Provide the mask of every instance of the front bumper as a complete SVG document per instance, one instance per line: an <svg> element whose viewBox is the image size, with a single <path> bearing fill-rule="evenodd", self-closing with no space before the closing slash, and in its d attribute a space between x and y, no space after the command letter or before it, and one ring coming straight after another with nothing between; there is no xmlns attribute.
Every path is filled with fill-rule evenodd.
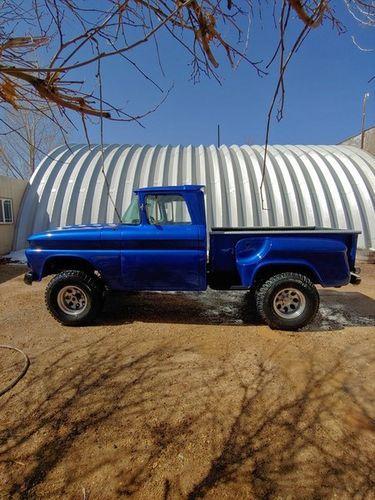
<svg viewBox="0 0 375 500"><path fill-rule="evenodd" d="M31 271L29 271L25 273L24 278L24 283L28 285L32 285L33 280L33 272Z"/></svg>

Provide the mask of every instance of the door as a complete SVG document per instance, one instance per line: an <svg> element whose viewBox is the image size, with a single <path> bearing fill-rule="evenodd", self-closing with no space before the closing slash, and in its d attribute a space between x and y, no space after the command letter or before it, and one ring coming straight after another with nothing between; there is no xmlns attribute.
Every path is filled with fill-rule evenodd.
<svg viewBox="0 0 375 500"><path fill-rule="evenodd" d="M123 228L122 270L123 287L127 289L140 290L202 290L206 288L206 230L202 221L196 220L194 211L190 210L185 198L181 194L165 193L149 193L140 193L141 213L141 224Z"/></svg>

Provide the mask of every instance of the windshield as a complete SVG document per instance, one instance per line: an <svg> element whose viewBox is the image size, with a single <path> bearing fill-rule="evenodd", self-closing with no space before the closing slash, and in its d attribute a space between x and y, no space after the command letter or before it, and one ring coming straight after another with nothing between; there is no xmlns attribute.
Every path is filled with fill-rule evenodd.
<svg viewBox="0 0 375 500"><path fill-rule="evenodd" d="M129 206L123 215L121 220L123 224L140 224L140 215L138 201L138 196L134 196Z"/></svg>

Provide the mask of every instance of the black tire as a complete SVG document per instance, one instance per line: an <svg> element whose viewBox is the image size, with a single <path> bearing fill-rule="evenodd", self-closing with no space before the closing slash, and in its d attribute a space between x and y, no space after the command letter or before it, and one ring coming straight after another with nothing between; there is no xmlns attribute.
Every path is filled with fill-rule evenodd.
<svg viewBox="0 0 375 500"><path fill-rule="evenodd" d="M45 302L48 310L55 319L62 324L68 326L78 326L90 324L101 310L103 303L103 287L98 277L79 270L68 270L60 273L53 277L47 286L45 293ZM71 302L64 297L70 297L74 295ZM78 310L74 310L74 307L79 301Z"/></svg>
<svg viewBox="0 0 375 500"><path fill-rule="evenodd" d="M319 308L319 295L316 288L310 279L304 275L291 272L286 272L273 276L263 283L256 292L256 303L258 312L263 320L273 329L286 330L296 330L305 326L313 320Z"/></svg>

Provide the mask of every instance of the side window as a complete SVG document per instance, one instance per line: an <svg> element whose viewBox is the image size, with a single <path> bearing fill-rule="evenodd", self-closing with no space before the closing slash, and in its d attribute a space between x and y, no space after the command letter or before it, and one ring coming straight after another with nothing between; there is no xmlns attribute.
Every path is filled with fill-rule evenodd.
<svg viewBox="0 0 375 500"><path fill-rule="evenodd" d="M0 199L0 223L6 224L13 223L13 213L12 200L10 199Z"/></svg>
<svg viewBox="0 0 375 500"><path fill-rule="evenodd" d="M146 198L146 211L148 222L151 224L161 225L188 224L192 223L186 202L181 195L148 195Z"/></svg>

